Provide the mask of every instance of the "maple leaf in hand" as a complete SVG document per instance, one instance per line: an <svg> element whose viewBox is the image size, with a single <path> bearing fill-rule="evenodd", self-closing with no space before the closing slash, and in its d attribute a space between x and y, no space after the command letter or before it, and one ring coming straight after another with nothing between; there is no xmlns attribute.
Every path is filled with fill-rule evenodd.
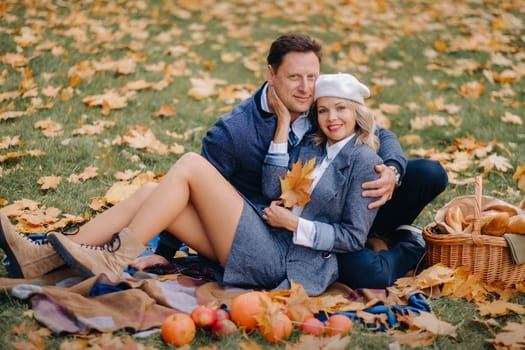
<svg viewBox="0 0 525 350"><path fill-rule="evenodd" d="M292 165L292 169L288 171L284 179L280 177L281 191L281 195L280 197L283 203L286 208L291 208L296 205L299 205L303 207L310 201L310 196L309 189L313 181L312 174L314 170L315 162L315 158L313 158L302 165L301 159Z"/></svg>

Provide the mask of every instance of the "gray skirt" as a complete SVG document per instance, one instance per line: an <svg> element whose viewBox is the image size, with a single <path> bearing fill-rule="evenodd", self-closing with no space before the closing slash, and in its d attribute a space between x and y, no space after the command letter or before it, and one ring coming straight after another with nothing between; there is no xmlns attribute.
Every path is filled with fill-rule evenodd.
<svg viewBox="0 0 525 350"><path fill-rule="evenodd" d="M274 229L265 222L254 207L245 198L242 212L230 253L228 257L222 278L222 284L247 288L273 289L287 278L286 269L286 256L293 237L290 232L279 229Z"/></svg>

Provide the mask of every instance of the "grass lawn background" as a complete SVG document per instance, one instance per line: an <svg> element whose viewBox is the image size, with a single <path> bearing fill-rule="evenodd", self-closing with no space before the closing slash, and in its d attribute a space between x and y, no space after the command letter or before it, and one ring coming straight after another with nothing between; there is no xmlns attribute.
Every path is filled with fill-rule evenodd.
<svg viewBox="0 0 525 350"><path fill-rule="evenodd" d="M437 209L456 196L474 193L472 178L481 173L484 177L484 193L517 205L525 197L514 176L525 163L525 130L523 126L525 54L522 50L525 40L524 1L377 1L367 2L337 1L136 1L7 1L0 3L0 191L0 205L7 205L22 199L31 199L46 207L56 207L70 214L87 217L97 214L89 208L93 198L102 197L117 180L114 174L129 170L163 175L179 156L181 147L186 151L200 151L200 141L206 130L216 119L258 88L264 80L266 54L270 44L278 35L290 32L308 33L323 43L322 73L351 72L373 90L368 103L376 111L380 121L398 135L408 158L424 156L439 160L447 168L451 182L446 191L425 209L415 222L423 226L431 222ZM479 317L473 304L460 300L436 298L431 300L434 311L443 320L460 325L458 339L438 338L430 348L463 349L492 348L485 340L494 336L475 319ZM30 309L26 304L6 294L0 297L0 346L8 350L25 337L6 334L14 326L31 319L23 313ZM352 334L351 348L385 349L392 340L388 336L358 327ZM164 154L155 149L115 141L140 127L152 132L158 142L173 150ZM111 91L126 99L124 105L89 106L84 99ZM80 174L89 166L98 167L98 176L79 182L68 182L72 175ZM63 179L55 189L43 190L37 180L44 176L59 176ZM92 135L79 134L78 130L102 122L114 124ZM244 338L238 335L217 343L222 348L234 348ZM68 337L52 336L47 338L49 349L58 348ZM140 342L160 348L167 348L156 334ZM212 338L200 333L196 344L208 344ZM498 321L523 320L523 316L511 315ZM170 107L166 116L156 116L164 105ZM26 156L28 150L41 150L43 155ZM266 348L269 343L255 337ZM8 142L17 135L19 142Z"/></svg>

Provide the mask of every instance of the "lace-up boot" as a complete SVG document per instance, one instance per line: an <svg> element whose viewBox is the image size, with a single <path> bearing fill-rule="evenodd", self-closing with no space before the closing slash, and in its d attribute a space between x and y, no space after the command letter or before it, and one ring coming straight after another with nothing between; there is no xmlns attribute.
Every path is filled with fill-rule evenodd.
<svg viewBox="0 0 525 350"><path fill-rule="evenodd" d="M64 260L60 258L52 246L45 240L38 242L16 231L7 216L0 213L0 247L5 253L7 261L6 266L9 278L32 278L42 276L56 269L65 265Z"/></svg>
<svg viewBox="0 0 525 350"><path fill-rule="evenodd" d="M144 244L132 236L129 229L125 228L119 233L114 234L111 240L107 243L103 245L97 246L76 243L72 241L63 234L53 232L48 235L48 239L58 253L70 267L78 271L86 277L91 277L103 273L112 281L117 281L124 270L130 262L147 249Z"/></svg>

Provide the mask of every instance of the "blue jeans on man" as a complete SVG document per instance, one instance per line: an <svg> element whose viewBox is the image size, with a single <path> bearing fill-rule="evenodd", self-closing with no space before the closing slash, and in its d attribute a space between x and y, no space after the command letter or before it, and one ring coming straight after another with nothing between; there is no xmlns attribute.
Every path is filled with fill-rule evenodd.
<svg viewBox="0 0 525 350"><path fill-rule="evenodd" d="M402 277L409 271L417 266L424 254L425 250L424 241L418 233L411 234L405 230L397 230L399 226L413 223L424 207L440 194L448 184L448 177L445 170L438 162L427 159L416 159L408 161L406 172L400 187L395 190L392 199L381 207L370 232L384 237L393 242L391 249L376 252L366 248L358 252L338 254L339 276L339 281L353 288L384 288L392 285L396 279Z"/></svg>

